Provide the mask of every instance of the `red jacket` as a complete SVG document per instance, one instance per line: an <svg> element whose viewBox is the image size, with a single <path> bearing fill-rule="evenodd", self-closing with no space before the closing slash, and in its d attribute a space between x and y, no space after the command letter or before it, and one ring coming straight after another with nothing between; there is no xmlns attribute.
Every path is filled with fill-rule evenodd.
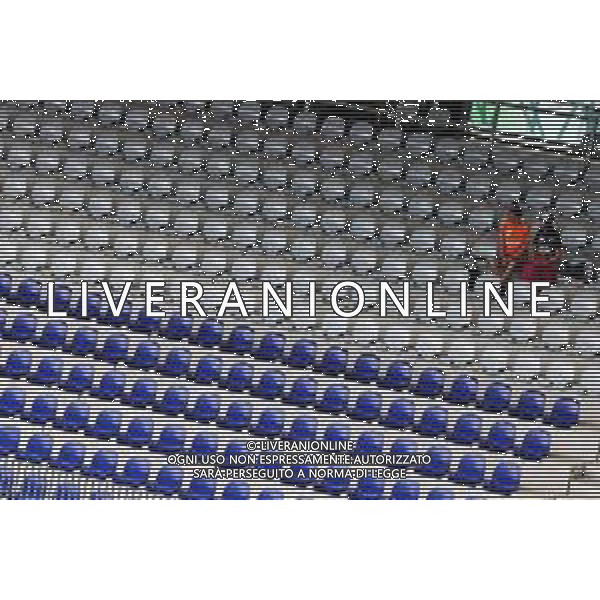
<svg viewBox="0 0 600 600"><path fill-rule="evenodd" d="M501 259L513 259L518 257L526 251L529 245L530 237L530 227L525 221L511 214L507 214L501 221L499 227L499 254Z"/></svg>

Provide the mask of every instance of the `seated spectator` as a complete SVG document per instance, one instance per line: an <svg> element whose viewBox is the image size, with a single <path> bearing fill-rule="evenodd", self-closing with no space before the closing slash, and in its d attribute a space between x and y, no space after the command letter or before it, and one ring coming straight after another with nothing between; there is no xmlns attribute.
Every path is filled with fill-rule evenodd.
<svg viewBox="0 0 600 600"><path fill-rule="evenodd" d="M527 260L522 265L520 276L521 280L529 282L544 282L555 283L559 273L564 254L561 236L559 232L553 225L554 219L553 214L544 222L535 235Z"/></svg>
<svg viewBox="0 0 600 600"><path fill-rule="evenodd" d="M524 219L520 205L515 201L500 221L498 230L499 234L498 243L498 252L497 269L499 274L504 281L511 279L513 273L519 273L521 269L528 252L530 241L530 226Z"/></svg>

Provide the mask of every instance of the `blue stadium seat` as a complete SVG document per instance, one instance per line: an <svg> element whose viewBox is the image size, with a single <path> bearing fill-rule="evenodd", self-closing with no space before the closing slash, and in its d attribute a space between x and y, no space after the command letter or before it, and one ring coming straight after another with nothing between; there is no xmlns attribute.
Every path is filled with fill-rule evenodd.
<svg viewBox="0 0 600 600"><path fill-rule="evenodd" d="M482 456L469 454L467 454L461 457L455 472L451 474L450 479L457 483L469 485L478 485L482 483L484 479L485 469L485 460Z"/></svg>
<svg viewBox="0 0 600 600"><path fill-rule="evenodd" d="M159 366L158 370L163 374L167 376L174 377L186 376L190 368L191 360L191 356L188 350L177 348L170 350L165 359L163 364Z"/></svg>
<svg viewBox="0 0 600 600"><path fill-rule="evenodd" d="M77 431L85 429L88 423L89 415L89 406L83 403L73 402L66 406L66 407L61 418L56 421L57 425L61 428L67 431Z"/></svg>
<svg viewBox="0 0 600 600"><path fill-rule="evenodd" d="M17 457L30 462L42 462L48 460L52 451L53 444L53 440L50 436L43 434L34 434L29 439L24 449L17 452Z"/></svg>
<svg viewBox="0 0 600 600"><path fill-rule="evenodd" d="M118 439L121 442L131 446L143 447L149 445L151 440L154 428L154 423L152 419L142 417L132 418L125 431L119 434Z"/></svg>
<svg viewBox="0 0 600 600"><path fill-rule="evenodd" d="M24 479L21 489L18 495L18 499L23 500L41 500L46 498L46 480L42 477L35 475L27 475Z"/></svg>
<svg viewBox="0 0 600 600"><path fill-rule="evenodd" d="M451 452L446 447L440 446L436 446L428 449L425 453L430 456L430 462L426 464L422 463L417 466L416 470L424 476L435 477L441 477L446 476L450 468L451 456Z"/></svg>
<svg viewBox="0 0 600 600"><path fill-rule="evenodd" d="M441 395L443 391L444 376L442 371L438 369L425 369L420 373L419 378L414 388L413 393L416 395L426 397L433 397Z"/></svg>
<svg viewBox="0 0 600 600"><path fill-rule="evenodd" d="M160 347L155 342L149 341L142 341L137 346L132 357L127 359L127 364L133 368L142 369L153 369L157 366L160 356Z"/></svg>
<svg viewBox="0 0 600 600"><path fill-rule="evenodd" d="M179 493L179 498L187 500L210 500L214 499L216 488L216 483L212 480L201 478L195 478L191 480L187 490Z"/></svg>
<svg viewBox="0 0 600 600"><path fill-rule="evenodd" d="M378 500L382 498L384 491L384 482L369 476L359 479L356 488L350 493L349 498L355 500Z"/></svg>
<svg viewBox="0 0 600 600"><path fill-rule="evenodd" d="M183 476L181 469L171 466L163 466L158 472L155 479L148 486L149 490L165 495L171 495L178 492L182 484Z"/></svg>
<svg viewBox="0 0 600 600"><path fill-rule="evenodd" d="M207 423L216 420L220 409L220 404L218 398L212 395L204 394L199 396L198 396L188 412L186 413L186 417L195 421L202 423Z"/></svg>
<svg viewBox="0 0 600 600"><path fill-rule="evenodd" d="M481 433L481 418L473 413L468 413L466 414L462 414L456 421L451 433L449 434L448 439L449 439L456 443L470 445L479 441Z"/></svg>
<svg viewBox="0 0 600 600"><path fill-rule="evenodd" d="M33 401L31 407L27 413L26 417L30 422L44 425L55 420L57 404L55 397L51 396L37 396Z"/></svg>
<svg viewBox="0 0 600 600"><path fill-rule="evenodd" d="M147 407L155 402L157 391L157 387L156 380L152 379L139 379L134 383L130 392L122 397L126 403L134 406Z"/></svg>
<svg viewBox="0 0 600 600"><path fill-rule="evenodd" d="M264 489L259 492L256 499L259 500L284 500L284 495L282 491L276 490Z"/></svg>
<svg viewBox="0 0 600 600"><path fill-rule="evenodd" d="M120 473L114 474L113 479L116 483L123 484L134 487L137 487L145 484L149 475L149 468L146 460L134 458L130 458L124 465Z"/></svg>
<svg viewBox="0 0 600 600"><path fill-rule="evenodd" d="M220 380L222 368L222 360L217 357L208 356L200 358L193 375L191 378L195 382L209 385Z"/></svg>
<svg viewBox="0 0 600 600"><path fill-rule="evenodd" d="M446 432L448 421L448 415L446 409L435 407L429 407L424 410L418 423L415 427L415 431L426 436L437 437L445 434Z"/></svg>
<svg viewBox="0 0 600 600"><path fill-rule="evenodd" d="M221 344L224 326L222 322L212 319L206 319L200 326L194 339L195 342L205 347L213 347Z"/></svg>
<svg viewBox="0 0 600 600"><path fill-rule="evenodd" d="M37 306L40 301L42 291L42 287L41 283L27 278L20 283L16 292L10 299L15 302L24 306Z"/></svg>
<svg viewBox="0 0 600 600"><path fill-rule="evenodd" d="M315 407L317 410L334 414L345 412L347 411L349 399L349 392L347 386L340 384L331 384L323 392L322 396L316 402Z"/></svg>
<svg viewBox="0 0 600 600"><path fill-rule="evenodd" d="M222 419L219 420L219 425L226 428L236 430L248 429L252 414L252 409L249 403L242 401L238 401L230 403L225 414Z"/></svg>
<svg viewBox="0 0 600 600"><path fill-rule="evenodd" d="M118 459L118 453L106 450L98 450L94 455L89 465L85 466L82 470L86 475L101 479L106 479L112 477L116 470Z"/></svg>
<svg viewBox="0 0 600 600"><path fill-rule="evenodd" d="M165 391L161 399L156 403L155 408L159 412L170 415L184 414L187 408L188 394L187 390L179 387L168 387Z"/></svg>
<svg viewBox="0 0 600 600"><path fill-rule="evenodd" d="M216 438L205 433L198 433L193 439L190 448L190 453L203 455L204 454L212 454L217 452L218 444Z"/></svg>
<svg viewBox="0 0 600 600"><path fill-rule="evenodd" d="M540 429L532 429L527 432L517 449L516 454L523 459L535 461L541 461L549 455L551 446L551 439L550 435L546 430Z"/></svg>
<svg viewBox="0 0 600 600"><path fill-rule="evenodd" d="M104 373L97 387L92 389L91 395L102 399L113 400L122 394L124 390L126 380L123 373L115 371L111 371Z"/></svg>
<svg viewBox="0 0 600 600"><path fill-rule="evenodd" d="M490 450L497 452L508 452L513 449L515 441L515 429L513 423L506 421L498 421L492 425L481 445Z"/></svg>
<svg viewBox="0 0 600 600"><path fill-rule="evenodd" d="M15 378L20 378L27 375L30 371L31 365L31 353L27 350L14 350L8 355L0 373L8 377Z"/></svg>
<svg viewBox="0 0 600 600"><path fill-rule="evenodd" d="M193 319L189 316L184 316L176 314L173 314L170 318L164 330L163 334L166 338L179 341L191 337L192 333Z"/></svg>
<svg viewBox="0 0 600 600"><path fill-rule="evenodd" d="M417 444L413 441L409 439L401 438L397 438L392 444L389 452L396 454L409 455L413 455L417 453Z"/></svg>
<svg viewBox="0 0 600 600"><path fill-rule="evenodd" d="M420 495L420 488L419 484L413 481L402 480L397 482L394 486L390 495L390 499L395 500L418 500Z"/></svg>
<svg viewBox="0 0 600 600"><path fill-rule="evenodd" d="M451 489L437 488L432 488L428 494L426 500L454 500L454 494Z"/></svg>
<svg viewBox="0 0 600 600"><path fill-rule="evenodd" d="M350 438L348 428L342 425L334 424L328 425L323 433L322 440L326 442L348 442Z"/></svg>
<svg viewBox="0 0 600 600"><path fill-rule="evenodd" d="M251 387L253 371L252 367L245 363L237 363L232 365L225 379L221 381L220 386L234 392L243 392Z"/></svg>
<svg viewBox="0 0 600 600"><path fill-rule="evenodd" d="M67 324L63 321L50 321L45 325L40 337L37 341L37 345L44 348L53 349L61 348L65 343L68 329Z"/></svg>
<svg viewBox="0 0 600 600"><path fill-rule="evenodd" d="M20 430L18 427L11 425L0 425L0 455L5 455L15 453L18 447L20 439Z"/></svg>
<svg viewBox="0 0 600 600"><path fill-rule="evenodd" d="M15 316L9 330L5 331L4 336L5 337L12 340L24 342L33 340L35 336L37 328L37 320L35 316L27 313L23 313Z"/></svg>
<svg viewBox="0 0 600 600"><path fill-rule="evenodd" d="M579 418L579 411L580 411L578 402L572 398L558 398L553 405L550 414L545 418L545 422L559 428L569 428L577 425Z"/></svg>
<svg viewBox="0 0 600 600"><path fill-rule="evenodd" d="M347 375L349 379L363 383L369 383L377 381L379 374L379 359L376 355L364 354L357 357L353 367Z"/></svg>
<svg viewBox="0 0 600 600"><path fill-rule="evenodd" d="M5 389L0 395L0 415L5 416L13 416L22 413L25 403L25 393L20 389Z"/></svg>
<svg viewBox="0 0 600 600"><path fill-rule="evenodd" d="M29 380L34 383L51 386L59 383L62 376L63 363L62 359L53 356L51 357L44 358L39 362L35 371L29 376Z"/></svg>
<svg viewBox="0 0 600 600"><path fill-rule="evenodd" d="M370 393L363 393L359 395L353 407L348 411L348 415L355 419L366 421L371 421L378 420L381 415L381 396L376 393L368 392Z"/></svg>
<svg viewBox="0 0 600 600"><path fill-rule="evenodd" d="M223 500L248 500L250 497L250 489L247 483L243 482L232 481L227 483L223 490L222 497Z"/></svg>
<svg viewBox="0 0 600 600"><path fill-rule="evenodd" d="M283 429L283 419L281 414L275 410L265 409L261 414L256 424L249 430L255 435L267 437L276 437L280 435Z"/></svg>
<svg viewBox="0 0 600 600"><path fill-rule="evenodd" d="M317 390L317 386L315 380L310 377L301 377L294 380L288 395L284 395L284 401L288 403L300 406L306 406L311 404L315 401Z"/></svg>
<svg viewBox="0 0 600 600"><path fill-rule="evenodd" d="M543 418L545 407L545 397L543 393L537 390L526 390L521 394L515 407L509 410L510 414L524 420L539 420Z"/></svg>
<svg viewBox="0 0 600 600"><path fill-rule="evenodd" d="M96 352L96 358L115 364L119 362L124 361L127 357L129 343L126 336L122 334L111 334L105 339L104 344L101 350Z"/></svg>
<svg viewBox="0 0 600 600"><path fill-rule="evenodd" d="M107 301L98 319L98 322L116 326L126 325L131 321L132 307L131 302L125 301L119 314L115 315L110 308Z"/></svg>
<svg viewBox="0 0 600 600"><path fill-rule="evenodd" d="M145 309L141 309L136 318L130 325L130 329L140 332L149 333L157 332L160 328L161 324L161 317L157 316L148 316Z"/></svg>
<svg viewBox="0 0 600 600"><path fill-rule="evenodd" d="M6 315L6 311L2 310L0 310L0 336L5 336Z"/></svg>
<svg viewBox="0 0 600 600"><path fill-rule="evenodd" d="M80 489L78 485L73 483L59 483L56 490L54 498L56 500L78 500L81 498Z"/></svg>
<svg viewBox="0 0 600 600"><path fill-rule="evenodd" d="M285 338L283 335L275 333L267 333L262 338L257 349L253 353L254 358L261 360L272 361L278 361L282 360L285 346Z"/></svg>
<svg viewBox="0 0 600 600"><path fill-rule="evenodd" d="M96 330L91 328L82 327L76 330L71 343L67 348L68 351L75 355L82 356L93 353L96 348L98 335Z"/></svg>
<svg viewBox="0 0 600 600"><path fill-rule="evenodd" d="M397 361L389 365L384 376L380 379L379 384L381 388L392 389L398 391L408 388L410 384L412 373L412 369L409 363Z"/></svg>
<svg viewBox="0 0 600 600"><path fill-rule="evenodd" d="M66 379L61 386L66 391L77 393L81 393L92 388L94 376L94 368L90 365L74 365L71 369Z"/></svg>
<svg viewBox="0 0 600 600"><path fill-rule="evenodd" d="M67 286L58 284L54 286L53 299L53 308L55 312L68 312L71 303L72 295L71 289ZM44 288L44 293L38 307L48 311L49 306L47 294L46 292L47 288Z"/></svg>
<svg viewBox="0 0 600 600"><path fill-rule="evenodd" d="M244 442L235 440L230 442L229 442L223 452L224 456L224 461L223 466L228 467L234 467L238 466L232 458L235 455L243 454L247 454L248 451Z"/></svg>
<svg viewBox="0 0 600 600"><path fill-rule="evenodd" d="M185 430L181 427L172 425L166 425L161 431L158 440L149 447L154 451L166 453L177 453L182 451L186 440Z"/></svg>
<svg viewBox="0 0 600 600"><path fill-rule="evenodd" d="M87 297L87 316L83 317L83 305L81 297L75 306L71 308L68 312L69 315L76 318L83 318L90 320L99 319L102 309L102 298L99 293L92 292L88 292Z"/></svg>
<svg viewBox="0 0 600 600"><path fill-rule="evenodd" d="M506 462L499 462L496 466L489 481L486 484L487 489L496 493L509 495L517 491L520 485L520 471L517 466Z"/></svg>
<svg viewBox="0 0 600 600"><path fill-rule="evenodd" d="M293 346L286 360L288 365L297 368L307 368L313 365L315 361L317 348L316 343L311 340L302 339L304 340L298 340Z"/></svg>
<svg viewBox="0 0 600 600"><path fill-rule="evenodd" d="M12 286L12 279L9 273L0 273L0 297L8 297L10 294Z"/></svg>
<svg viewBox="0 0 600 600"><path fill-rule="evenodd" d="M285 380L281 371L267 370L262 375L258 383L253 388L252 395L268 400L272 400L280 396L283 392Z"/></svg>
<svg viewBox="0 0 600 600"><path fill-rule="evenodd" d="M109 439L116 438L118 435L121 423L121 413L116 411L108 410L104 410L98 414L93 425L88 426L86 430L88 434L101 439Z"/></svg>
<svg viewBox="0 0 600 600"><path fill-rule="evenodd" d="M60 469L70 471L80 469L83 464L86 449L83 444L76 442L65 442L60 449L57 457L50 461L51 465Z"/></svg>
<svg viewBox="0 0 600 600"><path fill-rule="evenodd" d="M374 454L383 452L384 442L382 436L376 433L370 432L363 432L358 438L355 445L355 452L361 454Z"/></svg>
<svg viewBox="0 0 600 600"><path fill-rule="evenodd" d="M239 325L232 329L226 342L222 346L224 350L239 354L246 354L251 352L254 339L254 331L250 327Z"/></svg>
<svg viewBox="0 0 600 600"><path fill-rule="evenodd" d="M292 441L311 441L316 439L316 424L315 420L309 417L296 417L292 423L288 431L284 436L285 439Z"/></svg>
<svg viewBox="0 0 600 600"><path fill-rule="evenodd" d="M335 376L339 375L345 371L347 366L348 355L346 350L340 347L330 347L325 352L319 363L315 368L315 370L330 376Z"/></svg>
<svg viewBox="0 0 600 600"><path fill-rule="evenodd" d="M511 389L508 385L497 382L489 385L485 391L482 399L479 403L479 408L487 412L499 413L507 411L510 405L511 393Z"/></svg>
<svg viewBox="0 0 600 600"><path fill-rule="evenodd" d="M460 376L453 381L450 391L445 395L445 400L454 404L464 405L475 404L477 397L477 391L478 383L476 379L468 376Z"/></svg>
<svg viewBox="0 0 600 600"><path fill-rule="evenodd" d="M391 403L386 415L382 421L382 424L388 427L403 429L411 428L413 426L415 414L414 404L409 400L399 400Z"/></svg>

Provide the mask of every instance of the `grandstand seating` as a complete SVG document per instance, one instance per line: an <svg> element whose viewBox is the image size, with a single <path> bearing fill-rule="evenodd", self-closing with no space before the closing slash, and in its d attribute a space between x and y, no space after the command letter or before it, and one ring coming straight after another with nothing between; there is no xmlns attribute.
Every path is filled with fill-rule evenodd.
<svg viewBox="0 0 600 600"><path fill-rule="evenodd" d="M519 196L533 222L553 210L558 212L568 260L581 260L593 271L600 253L597 162L462 133L450 135L380 125L274 102L65 102L0 102L0 498L83 498L278 499L282 498L417 499L557 497L569 494L573 469L596 458L598 340L593 330L598 313L597 282L563 275L552 289L551 319L532 320L522 286L517 286L515 318L484 318L476 309L441 320L421 317L379 319L374 283L410 281L422 292L429 281L439 283L438 307L451 305L456 283L467 280L475 264L482 275L467 295L480 301L482 281L492 281L497 219L508 202ZM300 478L299 473L273 481L223 481L192 477L192 466L166 464L165 454L236 454L250 441L263 439L354 441L356 453L428 454L431 462L407 465L408 478L397 482L342 477ZM367 308L357 319L250 314L249 318L179 315L174 282L195 280L222 285L231 279L248 282L316 281L317 306L324 306L333 281L356 280L367 290ZM114 317L99 287L86 295L87 316L81 316L80 279L138 283L147 279L166 282L163 316L150 315L135 288ZM47 281L58 281L50 302L61 317L48 317ZM259 306L262 299L249 292L248 306ZM207 290L206 307L215 305L217 295Z"/></svg>

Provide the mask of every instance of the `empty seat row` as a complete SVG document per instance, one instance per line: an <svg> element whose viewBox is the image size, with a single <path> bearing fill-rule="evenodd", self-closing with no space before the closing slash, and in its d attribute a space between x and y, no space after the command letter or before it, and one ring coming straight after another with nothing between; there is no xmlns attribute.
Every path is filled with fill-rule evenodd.
<svg viewBox="0 0 600 600"><path fill-rule="evenodd" d="M80 472L90 477L101 479L112 479L115 483L136 487L144 485L150 491L165 495L181 493L181 497L194 498L194 494L189 495L199 486L193 478L188 491L180 490L184 477L183 468L172 466L161 467L153 480L150 480L151 465L148 460L136 457L128 458L119 470L119 453L111 450L96 450L88 461L87 448L84 443L67 441L60 445L56 454L52 457L55 448L54 439L49 435L42 433L34 433L27 438L23 437L24 445L20 450L21 429L15 425L0 425L0 455L11 455L18 459L33 463L44 463L66 472ZM245 483L240 489L239 482L231 482L225 486L224 495L235 495L239 493L240 497L227 499L249 499L250 487ZM257 496L263 499L277 499L282 497L280 490L264 490ZM226 457L241 450L239 446L231 442L225 450ZM0 478L0 486L7 483Z"/></svg>
<svg viewBox="0 0 600 600"><path fill-rule="evenodd" d="M268 400L281 398L290 403L304 406L313 404L317 410L333 413L346 412L352 418L360 420L380 420L392 426L405 427L414 420L414 409L411 400L400 400L392 403L385 418L382 417L382 403L380 395L374 392L362 392L351 404L348 388L343 385L330 385L319 393L314 377L295 376L290 383L289 392L285 393L286 379L281 371L270 369L264 371L257 382L253 382L254 372L251 365L245 362L233 363L225 373L220 357L210 356L200 357L193 368L189 351L177 348L170 350L163 362L159 362L160 352L156 343L148 341L139 343L134 351L129 354L126 336L112 334L107 337L101 350L94 354L95 358L115 364L122 361L137 369L152 369L165 376L182 377L204 385L216 385L233 392L248 392L254 396ZM443 371L436 369L424 369L415 383L411 385L411 367L405 363L392 363L380 385L396 391L407 391L416 396L433 398L442 397L451 404L471 405L489 413L508 413L522 420L542 420L557 427L568 428L576 425L579 417L579 406L576 400L567 397L555 400L550 411L545 414L545 396L536 390L525 390L513 407L511 387L499 382L489 384L482 395L478 396L476 379L466 376L456 377L445 395ZM124 395L125 375L118 371L105 373L98 384L94 386L94 371L91 364L73 366L68 375L64 376L62 359L58 356L42 358L33 372L31 353L25 349L16 349L9 353L0 368L0 374L15 379L26 377L34 383L53 386L58 384L65 389L79 393L87 390L101 398L111 399ZM157 385L153 380L140 380L126 397L130 403L145 406L155 400ZM80 328L75 333L72 344L67 351L80 356L90 355L94 350L95 339L88 328ZM336 374L326 369L319 369L327 375ZM366 383L366 379L358 378L359 382Z"/></svg>

